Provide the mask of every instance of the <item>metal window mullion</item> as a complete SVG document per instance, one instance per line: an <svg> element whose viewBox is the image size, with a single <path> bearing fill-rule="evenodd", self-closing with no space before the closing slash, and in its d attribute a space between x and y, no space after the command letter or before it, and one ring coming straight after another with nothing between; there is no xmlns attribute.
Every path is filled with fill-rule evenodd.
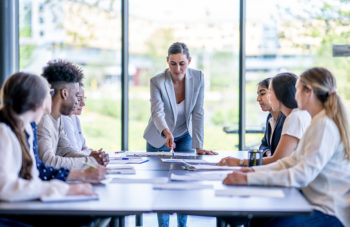
<svg viewBox="0 0 350 227"><path fill-rule="evenodd" d="M121 38L121 94L121 106L121 126L122 124L121 131L121 150L128 150L128 115L129 111L128 104L129 99L128 96L128 90L129 86L128 73L129 56L128 49L128 22L129 8L129 4L128 0L121 0Z"/></svg>
<svg viewBox="0 0 350 227"><path fill-rule="evenodd" d="M239 21L240 21L239 28L239 150L243 150L245 147L245 120L246 118L245 113L246 115L245 108L245 86L246 82L245 77L245 36L246 14L246 0L240 0L240 8Z"/></svg>

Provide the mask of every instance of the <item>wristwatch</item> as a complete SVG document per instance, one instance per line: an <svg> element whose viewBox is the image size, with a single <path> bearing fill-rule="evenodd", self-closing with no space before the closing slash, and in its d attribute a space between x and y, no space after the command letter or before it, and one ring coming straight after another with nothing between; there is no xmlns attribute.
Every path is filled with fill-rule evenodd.
<svg viewBox="0 0 350 227"><path fill-rule="evenodd" d="M244 166L244 159L240 159L240 166Z"/></svg>

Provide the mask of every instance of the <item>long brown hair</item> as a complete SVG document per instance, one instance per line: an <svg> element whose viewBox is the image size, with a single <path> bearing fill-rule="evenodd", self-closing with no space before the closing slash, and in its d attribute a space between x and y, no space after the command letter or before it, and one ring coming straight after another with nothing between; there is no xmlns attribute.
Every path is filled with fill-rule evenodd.
<svg viewBox="0 0 350 227"><path fill-rule="evenodd" d="M348 115L345 107L341 99L336 92L336 82L335 78L330 71L324 68L320 67L316 67L305 71L300 77L300 81L306 88L306 85L310 85L313 91L317 97L323 105L325 109L327 116L333 120L337 126L344 146L345 154L346 158L350 161L350 132Z"/></svg>
<svg viewBox="0 0 350 227"><path fill-rule="evenodd" d="M31 74L22 72L18 72L9 77L2 88L2 106L0 109L0 121L8 125L12 130L18 139L22 150L22 166L19 175L21 178L28 179L32 179L31 170L33 164L27 144L23 124L19 117L19 115L31 110L35 110L42 105L43 102L48 91L48 83L41 77Z"/></svg>

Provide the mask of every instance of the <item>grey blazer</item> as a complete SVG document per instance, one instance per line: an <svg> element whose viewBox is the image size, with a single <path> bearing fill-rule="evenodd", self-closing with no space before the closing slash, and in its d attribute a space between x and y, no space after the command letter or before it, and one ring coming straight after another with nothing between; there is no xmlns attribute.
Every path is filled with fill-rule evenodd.
<svg viewBox="0 0 350 227"><path fill-rule="evenodd" d="M165 144L165 138L162 132L167 127L172 133L175 128L177 118L176 107L176 99L170 72L167 68L165 71L151 78L150 83L151 116L147 126L144 132L144 137L151 146L158 148ZM203 108L204 90L204 76L202 72L197 70L188 68L185 77L185 112L187 129L192 138L192 148L203 148L204 122L204 112Z"/></svg>

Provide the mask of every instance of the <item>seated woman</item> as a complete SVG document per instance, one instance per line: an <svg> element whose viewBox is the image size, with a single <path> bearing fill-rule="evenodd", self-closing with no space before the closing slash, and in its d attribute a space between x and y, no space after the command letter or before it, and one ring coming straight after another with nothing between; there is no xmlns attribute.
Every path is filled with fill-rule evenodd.
<svg viewBox="0 0 350 227"><path fill-rule="evenodd" d="M257 219L252 221L251 226L350 226L350 132L348 114L344 105L341 99L336 92L336 82L334 77L331 72L324 68L317 67L307 70L301 75L296 87L297 88L296 97L299 108L308 111L312 117L312 123L303 136L296 151L290 156L269 165L250 168L245 168L228 175L223 182L224 184L249 185L267 185L289 187L298 187L311 205L313 206L314 211L311 216L296 216L280 218L264 219Z"/></svg>
<svg viewBox="0 0 350 227"><path fill-rule="evenodd" d="M282 130L281 137L277 147L273 155L269 157L264 157L262 161L264 164L268 164L290 155L295 149L300 139L309 125L311 120L311 118L307 111L297 109L297 103L295 99L295 94L296 90L295 85L297 80L297 76L291 73L281 73L272 78L269 88L269 101L273 111L281 111L286 117ZM239 159L230 157L225 157L217 165L242 166L248 166L248 160Z"/></svg>
<svg viewBox="0 0 350 227"><path fill-rule="evenodd" d="M259 150L263 152L265 156L269 156L273 155L275 151L280 140L283 125L285 120L285 116L282 112L278 111L274 111L271 107L268 97L268 90L271 78L266 78L258 83L257 100L263 112L264 111L269 111L266 122L266 128L265 133L260 145Z"/></svg>
<svg viewBox="0 0 350 227"><path fill-rule="evenodd" d="M0 199L9 201L28 200L40 198L41 196L48 195L55 193L60 194L82 194L93 195L94 193L90 184L75 184L69 185L61 181L55 180L45 182L40 180L38 171L36 168L35 158L29 148L32 140L32 130L29 122L38 122L44 113L44 103L51 99L48 83L43 78L33 75L25 73L16 73L9 78L5 83L2 90L2 101L3 105L0 110L0 153L1 157L0 162Z"/></svg>

